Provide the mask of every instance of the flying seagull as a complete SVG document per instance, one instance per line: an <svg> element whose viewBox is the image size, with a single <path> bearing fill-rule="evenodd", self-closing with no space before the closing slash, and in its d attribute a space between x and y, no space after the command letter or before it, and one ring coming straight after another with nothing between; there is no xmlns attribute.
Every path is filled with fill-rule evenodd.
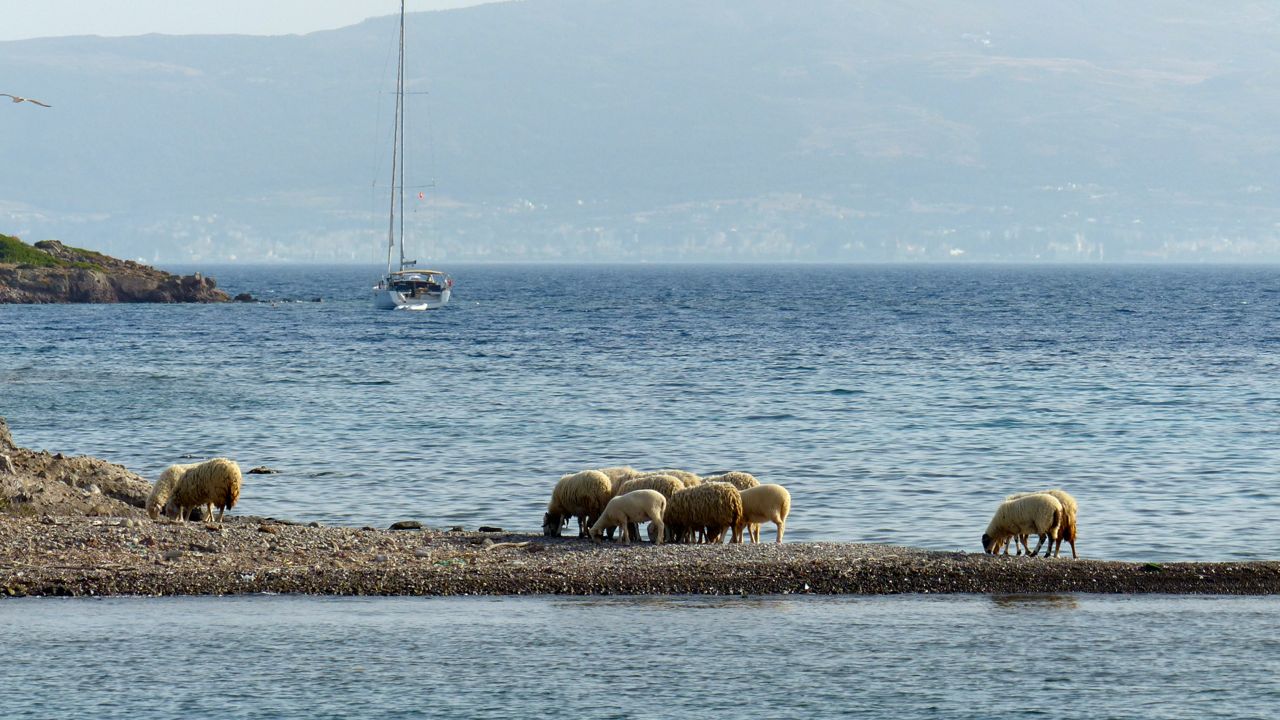
<svg viewBox="0 0 1280 720"><path fill-rule="evenodd" d="M13 103L29 102L42 107L50 107L52 106L38 100L23 97L6 93L0 93L0 96L11 98Z"/></svg>

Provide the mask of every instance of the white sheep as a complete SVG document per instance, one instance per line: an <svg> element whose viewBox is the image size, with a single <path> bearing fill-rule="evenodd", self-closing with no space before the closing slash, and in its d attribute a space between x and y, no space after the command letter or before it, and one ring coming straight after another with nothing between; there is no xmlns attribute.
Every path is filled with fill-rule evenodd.
<svg viewBox="0 0 1280 720"><path fill-rule="evenodd" d="M982 537L984 551L990 554L997 554L1008 538L1034 534L1038 536L1038 544L1032 555L1037 553L1047 537L1053 537L1057 532L1063 516L1062 504L1052 495L1037 493L1001 502Z"/></svg>
<svg viewBox="0 0 1280 720"><path fill-rule="evenodd" d="M660 492L667 500L675 493L684 489L684 485L675 476L654 472L656 473L645 473L622 484L615 496L618 496L642 489L651 489ZM630 524L628 528L631 535L638 537L638 525Z"/></svg>
<svg viewBox="0 0 1280 720"><path fill-rule="evenodd" d="M705 541L711 543L720 542L725 532L737 524L742 516L742 502L739 491L729 483L705 483L676 493L668 500L664 521L668 529L668 538L676 542L685 542L693 540L696 534L701 533Z"/></svg>
<svg viewBox="0 0 1280 720"><path fill-rule="evenodd" d="M696 486L702 483L702 478L693 472L675 469L662 469L655 472L662 474L673 476L678 480L687 488Z"/></svg>
<svg viewBox="0 0 1280 720"><path fill-rule="evenodd" d="M146 511L152 520L158 520L172 496L183 473L197 465L198 464L174 464L167 467L163 470L152 489L145 504Z"/></svg>
<svg viewBox="0 0 1280 720"><path fill-rule="evenodd" d="M562 527L570 517L577 516L579 527L579 537L585 537L587 528L597 518L613 495L613 488L609 477L601 471L587 470L561 477L554 488L544 516L543 527L544 536L560 537Z"/></svg>
<svg viewBox="0 0 1280 720"><path fill-rule="evenodd" d="M755 477L749 473L738 471L731 471L721 474L710 476L703 478L703 482L710 483L726 483L731 485L740 491L761 485Z"/></svg>
<svg viewBox="0 0 1280 720"><path fill-rule="evenodd" d="M1073 559L1078 559L1075 543L1077 527L1078 504L1073 496L1060 488L1036 492L1012 494L1006 497L1006 501L1035 494L1048 494L1059 500L1063 508L1063 516L1057 532L1046 549L1046 558L1052 553L1053 557L1058 557L1063 539L1067 540L1071 546ZM1019 555L1024 550L1029 551L1028 536L1023 535L1013 539L1019 547ZM1003 546L1007 554L1008 540Z"/></svg>
<svg viewBox="0 0 1280 720"><path fill-rule="evenodd" d="M783 538L785 522L789 514L791 502L789 493L784 487L774 484L765 484L739 491L742 504L742 516L734 526L732 542L743 543L743 528L749 528L749 534L753 543L760 543L760 524L767 521L774 523L777 529L776 543L781 543Z"/></svg>
<svg viewBox="0 0 1280 720"><path fill-rule="evenodd" d="M238 464L226 458L215 458L196 465L184 471L169 500L177 509L179 520L185 520L189 511L197 507L206 506L205 519L211 522L213 507L219 508L217 523L222 524L224 512L234 506L238 500L242 482L242 475Z"/></svg>
<svg viewBox="0 0 1280 720"><path fill-rule="evenodd" d="M663 517L667 504L667 499L662 493L651 489L639 489L616 496L609 501L603 512L588 531L592 540L598 543L605 529L621 528L621 543L629 544L631 535L628 529L629 525L647 521L651 523L650 537L654 539L655 544L661 544L664 530Z"/></svg>
<svg viewBox="0 0 1280 720"><path fill-rule="evenodd" d="M630 466L618 466L614 467L600 468L598 471L606 475L610 479L612 495L616 495L622 484L628 481L644 474L640 471Z"/></svg>

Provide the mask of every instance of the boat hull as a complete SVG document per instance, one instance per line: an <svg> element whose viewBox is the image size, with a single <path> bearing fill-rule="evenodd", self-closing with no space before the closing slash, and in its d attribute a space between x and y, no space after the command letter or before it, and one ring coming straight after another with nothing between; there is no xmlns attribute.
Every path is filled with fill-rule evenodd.
<svg viewBox="0 0 1280 720"><path fill-rule="evenodd" d="M447 288L438 293L421 294L414 296L391 289L375 289L374 303L377 309L394 310L426 310L437 309L447 304L451 296L451 290Z"/></svg>

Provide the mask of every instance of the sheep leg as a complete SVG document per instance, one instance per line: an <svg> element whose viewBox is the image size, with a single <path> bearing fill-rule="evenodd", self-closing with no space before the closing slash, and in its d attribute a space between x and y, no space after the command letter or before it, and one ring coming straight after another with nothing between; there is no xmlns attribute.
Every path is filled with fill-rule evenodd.
<svg viewBox="0 0 1280 720"><path fill-rule="evenodd" d="M1038 535L1038 542L1036 547L1034 551L1028 553L1033 557L1037 555L1047 535L1043 534Z"/></svg>
<svg viewBox="0 0 1280 720"><path fill-rule="evenodd" d="M775 522L777 529L777 535L776 542L780 545L783 541L784 529L785 525L785 521L780 519ZM757 534L758 536L758 529Z"/></svg>
<svg viewBox="0 0 1280 720"><path fill-rule="evenodd" d="M1074 540L1069 540L1071 546L1072 556L1073 559L1077 559L1078 557Z"/></svg>
<svg viewBox="0 0 1280 720"><path fill-rule="evenodd" d="M651 526L655 529L653 533L653 543L659 545L663 543L665 528L661 519L662 518L655 518L651 520Z"/></svg>
<svg viewBox="0 0 1280 720"><path fill-rule="evenodd" d="M629 522L624 520L619 526L620 532L620 542L625 545L630 545L630 537L629 528L632 524Z"/></svg>

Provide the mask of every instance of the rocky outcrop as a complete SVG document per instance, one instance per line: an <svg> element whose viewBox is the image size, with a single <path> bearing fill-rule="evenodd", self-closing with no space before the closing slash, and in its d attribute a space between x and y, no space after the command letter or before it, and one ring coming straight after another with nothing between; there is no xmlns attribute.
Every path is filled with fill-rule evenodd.
<svg viewBox="0 0 1280 720"><path fill-rule="evenodd" d="M8 260L0 255L0 303L134 303L225 302L230 299L227 293L217 288L216 280L198 274L179 276L137 263L67 246L55 240L43 241L29 247L14 238L0 236L11 247L18 242L23 253Z"/></svg>
<svg viewBox="0 0 1280 720"><path fill-rule="evenodd" d="M0 515L36 516L49 515L144 517L143 507L151 488L150 483L120 465L87 456L68 456L18 447L13 441L4 418L0 418Z"/></svg>

